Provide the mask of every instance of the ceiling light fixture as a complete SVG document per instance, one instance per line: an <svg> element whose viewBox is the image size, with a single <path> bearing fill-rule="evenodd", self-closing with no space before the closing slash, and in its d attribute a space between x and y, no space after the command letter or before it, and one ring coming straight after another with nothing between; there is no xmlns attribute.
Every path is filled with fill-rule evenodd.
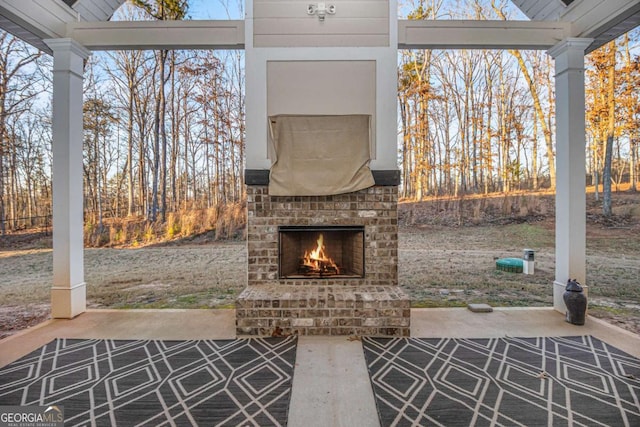
<svg viewBox="0 0 640 427"><path fill-rule="evenodd" d="M307 14L310 15L316 14L321 22L324 21L327 14L331 15L335 14L336 10L336 5L327 5L323 2L320 2L316 4L308 4L307 10Z"/></svg>

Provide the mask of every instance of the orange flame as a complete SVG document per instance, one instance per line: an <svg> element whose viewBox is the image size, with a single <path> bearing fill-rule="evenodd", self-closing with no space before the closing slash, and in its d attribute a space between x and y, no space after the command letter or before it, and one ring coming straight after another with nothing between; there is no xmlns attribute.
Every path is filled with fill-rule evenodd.
<svg viewBox="0 0 640 427"><path fill-rule="evenodd" d="M324 238L323 234L319 234L317 241L316 240L317 245L315 249L311 250L311 252L305 251L303 259L303 264L313 269L321 272L329 267L338 271L338 267L332 259L325 254Z"/></svg>

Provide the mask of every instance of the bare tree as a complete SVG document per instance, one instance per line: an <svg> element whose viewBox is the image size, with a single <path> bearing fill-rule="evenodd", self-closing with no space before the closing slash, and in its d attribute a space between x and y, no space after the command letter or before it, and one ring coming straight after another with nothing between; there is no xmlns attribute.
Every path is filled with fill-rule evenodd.
<svg viewBox="0 0 640 427"><path fill-rule="evenodd" d="M41 54L27 46L24 42L5 32L0 32L0 234L4 234L6 230L7 183L5 178L12 173L10 164L7 169L7 156L15 155L16 148L12 145L17 141L11 141L7 126L9 118L13 115L18 115L29 109L31 100L38 95L37 79L40 73L34 72Z"/></svg>
<svg viewBox="0 0 640 427"><path fill-rule="evenodd" d="M555 154L551 129L546 118L547 116L543 110L538 91L538 86L530 74L529 69L522 54L517 50L508 50L516 59L521 72L525 79L529 88L533 103L536 113L535 117L539 120L539 124L542 130L546 144L548 163L549 161L549 171L551 186L553 189L555 186ZM497 5L494 0L492 0L491 4L498 17L503 20L507 19L503 9Z"/></svg>
<svg viewBox="0 0 640 427"><path fill-rule="evenodd" d="M629 158L628 167L629 173L630 191L635 192L637 188L638 175L637 171L638 165L638 147L640 144L640 55L632 57L631 53L629 33L623 36L622 44L623 48L623 63L621 69L622 78L620 82L622 89L619 97L621 112L619 118L621 122L620 125L629 142Z"/></svg>
<svg viewBox="0 0 640 427"><path fill-rule="evenodd" d="M157 74L156 72L157 91L155 100L153 130L153 142L152 189L152 199L149 220L156 221L158 212L161 208L162 221L164 222L166 213L167 147L167 138L165 125L166 103L165 85L170 77L166 72L166 62L169 57L169 51L165 50L156 51ZM157 20L181 20L187 15L187 0L157 0L153 3L143 0L132 0L132 3L142 8L152 17ZM159 184L161 188L162 205L159 205Z"/></svg>
<svg viewBox="0 0 640 427"><path fill-rule="evenodd" d="M609 108L608 115L608 119L605 154L603 173L603 214L608 217L612 215L611 199L612 165L613 145L616 127L616 122L615 111L616 107L615 94L615 73L616 75L615 64L616 46L615 41L609 43L610 45L608 71L608 78L607 91Z"/></svg>
<svg viewBox="0 0 640 427"><path fill-rule="evenodd" d="M616 135L616 85L615 81L616 47L615 40L600 49L591 53L587 59L592 68L586 72L588 83L586 91L588 100L587 119L589 126L589 132L593 141L592 146L596 174L601 168L603 184L603 213L606 217L611 215L611 183L612 177L611 173L614 139ZM598 181L596 177L596 190L598 186Z"/></svg>
<svg viewBox="0 0 640 427"><path fill-rule="evenodd" d="M134 153L136 145L136 139L134 134L136 117L135 116L137 96L137 92L143 80L146 76L140 72L144 69L142 65L147 59L142 51L117 51L110 55L113 67L107 66L106 71L115 84L116 94L123 105L127 140L127 155L123 173L127 179L127 215L131 216L134 213L136 204L135 197L135 181L134 177L135 169L135 158ZM138 155L143 154L138 151Z"/></svg>

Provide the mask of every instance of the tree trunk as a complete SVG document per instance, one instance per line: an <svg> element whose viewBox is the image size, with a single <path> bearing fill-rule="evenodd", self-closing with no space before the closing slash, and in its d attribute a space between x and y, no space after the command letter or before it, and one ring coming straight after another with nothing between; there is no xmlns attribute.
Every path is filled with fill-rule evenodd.
<svg viewBox="0 0 640 427"><path fill-rule="evenodd" d="M630 191L635 192L637 191L637 185L636 187L637 177L636 173L637 163L637 153L638 149L637 144L637 140L632 136L630 140L630 163L629 167L630 171Z"/></svg>
<svg viewBox="0 0 640 427"><path fill-rule="evenodd" d="M5 207L4 184L4 144L4 135L2 123L0 123L0 235L6 235L6 218ZM2 104L0 102L0 108L2 108Z"/></svg>
<svg viewBox="0 0 640 427"><path fill-rule="evenodd" d="M180 115L180 90L176 90L176 80L175 53L173 50L171 53L172 60L170 69L171 83L170 87L171 93L171 150L169 171L170 173L170 205L169 210L174 211L178 208L178 192L177 185L179 146L179 131L181 118ZM187 91L185 91L185 100L187 97ZM185 106L185 115L188 114Z"/></svg>
<svg viewBox="0 0 640 427"><path fill-rule="evenodd" d="M127 111L128 120L127 127L127 174L127 182L128 186L127 191L127 216L132 216L134 211L134 186L133 163L133 133L134 111L134 94L135 88L132 80L128 80L129 97ZM141 157L142 153L140 153Z"/></svg>
<svg viewBox="0 0 640 427"><path fill-rule="evenodd" d="M168 146L165 121L166 121L167 106L165 88L165 84L168 82L165 79L165 65L168 54L169 51L161 51L161 69L160 73L161 79L160 95L161 99L160 128L160 132L162 144L161 185L161 220L164 224L166 220L167 204L167 144Z"/></svg>
<svg viewBox="0 0 640 427"><path fill-rule="evenodd" d="M483 176L484 186L483 190L484 194L488 194L492 183L493 154L492 145L492 123L493 101L493 79L490 68L490 62L485 51L485 63L486 67L485 76L486 86L488 93L487 105L486 134L486 138L484 142L483 159Z"/></svg>
<svg viewBox="0 0 640 427"><path fill-rule="evenodd" d="M500 98L499 103L499 146L500 154L499 175L501 178L501 190L506 193L510 192L508 173L509 154L508 150L507 131L507 98L504 74L504 66L501 62L499 72L500 89L499 94Z"/></svg>
<svg viewBox="0 0 640 427"><path fill-rule="evenodd" d="M162 215L162 221L166 220L164 217L166 206L166 133L164 127L164 117L166 110L165 92L164 88L165 80L165 61L168 51L159 51L157 56L158 60L159 86L155 101L153 137L154 148L152 192L152 202L150 220L156 222L159 211Z"/></svg>
<svg viewBox="0 0 640 427"><path fill-rule="evenodd" d="M538 134L538 129L536 119L534 116L533 124L532 147L532 190L537 191L539 186L538 181L538 165L537 161L538 151L538 140L537 142ZM536 116L537 115L534 110L533 114Z"/></svg>
<svg viewBox="0 0 640 427"><path fill-rule="evenodd" d="M616 50L615 41L610 42L611 47L610 52L611 57L609 63L608 80L609 119L608 124L603 172L603 215L609 218L612 214L611 188L612 178L612 160L613 146L615 131L615 62Z"/></svg>
<svg viewBox="0 0 640 427"><path fill-rule="evenodd" d="M629 107L626 119L629 123L628 127L629 147L629 176L630 186L629 191L633 192L637 192L637 175L636 170L637 166L638 142L640 139L640 120L638 120L640 115L636 108L640 100L638 94L638 89L640 89L640 84L635 80L637 74L634 75L634 64L632 61L629 44L629 36L627 32L624 36L624 52L626 73L627 97L625 104Z"/></svg>

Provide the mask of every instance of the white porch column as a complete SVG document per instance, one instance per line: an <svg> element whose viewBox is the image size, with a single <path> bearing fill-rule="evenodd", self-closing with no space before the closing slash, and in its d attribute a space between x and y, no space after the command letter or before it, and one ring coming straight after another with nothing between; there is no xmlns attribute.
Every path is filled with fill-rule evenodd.
<svg viewBox="0 0 640 427"><path fill-rule="evenodd" d="M556 268L553 292L554 308L563 313L567 311L562 298L568 278L576 279L584 286L586 273L586 202L585 189L586 185L585 94L584 71L584 51L591 43L593 39L575 38L568 38L547 51L555 59L556 117L556 225L555 250Z"/></svg>
<svg viewBox="0 0 640 427"><path fill-rule="evenodd" d="M86 310L86 285L84 281L83 248L83 78L84 60L89 57L90 52L71 38L43 40L53 51L54 60L53 71L53 119L52 123L53 147L53 282L51 293L52 318L72 318Z"/></svg>

